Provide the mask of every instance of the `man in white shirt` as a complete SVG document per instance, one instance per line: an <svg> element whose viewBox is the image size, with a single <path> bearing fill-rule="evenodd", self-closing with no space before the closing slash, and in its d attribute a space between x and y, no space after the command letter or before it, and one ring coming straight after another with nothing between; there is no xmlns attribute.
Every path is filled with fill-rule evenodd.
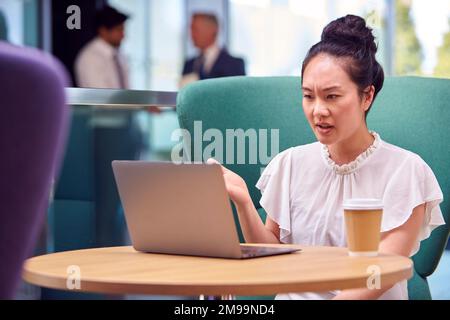
<svg viewBox="0 0 450 320"><path fill-rule="evenodd" d="M145 134L140 127L136 113L130 110L118 109L113 110L99 108L89 118L89 127L93 129L94 158L95 186L96 234L97 245L106 246L123 245L125 241L125 225L120 208L120 202L117 192L111 168L111 161L119 159L136 160L140 158L140 154L146 149L145 140ZM125 24L128 16L111 7L107 6L96 14L97 37L85 45L80 52L75 62L75 70L76 80L79 87L114 89L129 89L128 72L124 57L120 53L119 49L124 38Z"/></svg>
<svg viewBox="0 0 450 320"><path fill-rule="evenodd" d="M200 53L198 56L186 61L183 68L183 76L180 82L181 87L191 82L198 80L231 76L245 75L245 65L243 59L231 56L225 48L220 48L216 42L219 29L218 19L215 15L206 13L196 13L192 16L191 27L191 35L194 46L199 49Z"/></svg>
<svg viewBox="0 0 450 320"><path fill-rule="evenodd" d="M124 36L125 26L125 22L128 18L128 16L111 7L106 7L97 13L96 19L96 24L98 36L85 45L77 56L75 63L75 68L76 80L79 87L122 89L129 89L128 76L128 70L126 62L124 58L120 53L119 49Z"/></svg>

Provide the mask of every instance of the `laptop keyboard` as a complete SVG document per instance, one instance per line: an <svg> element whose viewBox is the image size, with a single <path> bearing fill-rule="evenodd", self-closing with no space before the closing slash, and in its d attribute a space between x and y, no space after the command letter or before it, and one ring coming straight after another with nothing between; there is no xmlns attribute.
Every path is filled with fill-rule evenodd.
<svg viewBox="0 0 450 320"><path fill-rule="evenodd" d="M273 248L254 246L249 246L241 245L241 251L243 254L250 253L257 253L272 252L277 250L269 250L271 249L275 249Z"/></svg>
<svg viewBox="0 0 450 320"><path fill-rule="evenodd" d="M272 247L260 246L251 246L243 245L241 244L240 246L243 257L251 257L258 256L273 255L277 254L286 253L289 251L287 248Z"/></svg>

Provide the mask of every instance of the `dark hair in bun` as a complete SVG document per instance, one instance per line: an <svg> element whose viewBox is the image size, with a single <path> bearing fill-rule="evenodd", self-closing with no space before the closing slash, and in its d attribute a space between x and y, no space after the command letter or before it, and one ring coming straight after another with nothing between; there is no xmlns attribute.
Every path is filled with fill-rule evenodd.
<svg viewBox="0 0 450 320"><path fill-rule="evenodd" d="M347 15L330 22L324 29L321 36L321 41L310 48L302 66L302 80L304 71L309 62L316 56L321 53L328 54L335 57L347 59L343 66L353 82L358 85L360 96L368 86L374 85L375 90L374 99L383 86L384 78L384 73L382 67L376 60L375 55L377 51L377 46L374 41L375 39L372 33L372 29L367 26L363 18L353 15ZM366 116L370 109L366 110Z"/></svg>

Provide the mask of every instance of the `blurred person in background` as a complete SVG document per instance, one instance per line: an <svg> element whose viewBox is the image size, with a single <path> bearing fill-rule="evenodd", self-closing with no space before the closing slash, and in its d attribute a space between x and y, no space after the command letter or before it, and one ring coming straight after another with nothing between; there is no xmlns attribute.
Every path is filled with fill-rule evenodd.
<svg viewBox="0 0 450 320"><path fill-rule="evenodd" d="M219 24L216 15L205 13L196 13L192 16L191 25L191 35L194 46L199 50L199 55L189 60L185 61L182 73L183 76L180 82L180 88L185 85L194 81L205 79L214 78L245 75L245 64L243 59L231 56L225 48L221 48L217 43L217 38L219 30Z"/></svg>
<svg viewBox="0 0 450 320"><path fill-rule="evenodd" d="M104 246L122 245L126 243L125 223L110 163L114 160L137 160L148 150L148 133L143 130L139 123L138 113L132 110L99 108L95 110L93 117L89 120L94 129L94 143L95 147L94 154L95 187L97 226L97 245ZM97 36L85 45L80 51L75 61L75 70L76 80L79 87L111 89L129 89L128 68L124 57L120 52L120 48L125 36L125 26L128 16L109 6L105 6L95 14Z"/></svg>
<svg viewBox="0 0 450 320"><path fill-rule="evenodd" d="M75 64L75 68L76 80L79 87L105 88L118 89L129 89L128 76L128 67L125 59L121 54L119 49L125 36L125 23L128 18L128 16L111 7L107 6L96 13L96 20L97 36L83 47L76 59Z"/></svg>

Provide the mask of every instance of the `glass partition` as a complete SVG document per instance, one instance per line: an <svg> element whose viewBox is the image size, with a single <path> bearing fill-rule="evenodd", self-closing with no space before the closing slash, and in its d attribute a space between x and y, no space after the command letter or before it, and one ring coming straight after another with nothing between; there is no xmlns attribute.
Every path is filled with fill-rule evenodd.
<svg viewBox="0 0 450 320"><path fill-rule="evenodd" d="M66 88L67 105L71 110L71 123L63 160L58 177L54 183L50 199L47 222L41 236L42 248L36 251L35 255L61 251L110 246L130 245L130 242L123 212L111 166L112 160L169 160L154 156L148 137L150 129L141 123L149 123L154 114L149 111L151 107L159 107L162 114L169 114L176 117L175 111L177 92L74 88ZM16 298L24 299L102 299L106 297L97 294L68 292L37 287L23 282ZM141 298L138 296L120 296L106 298L122 299ZM160 114L154 116L156 122ZM145 299L151 299L155 297L149 296Z"/></svg>
<svg viewBox="0 0 450 320"><path fill-rule="evenodd" d="M113 175L111 165L112 160L169 160L155 157L148 139L150 128L145 125L154 114L149 111L150 107L159 107L162 113L174 114L174 108L176 104L176 92L100 89L66 88L67 103L72 109L71 126L61 171L55 186L49 218L48 251L59 251L102 246L123 245L128 243L124 218Z"/></svg>

